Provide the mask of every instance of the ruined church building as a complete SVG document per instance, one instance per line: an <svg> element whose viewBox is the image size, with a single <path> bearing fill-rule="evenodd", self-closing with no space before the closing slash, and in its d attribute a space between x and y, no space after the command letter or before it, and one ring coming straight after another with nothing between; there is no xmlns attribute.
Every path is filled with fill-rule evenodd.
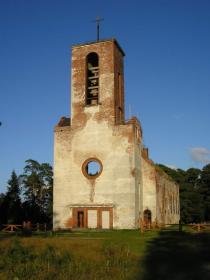
<svg viewBox="0 0 210 280"><path fill-rule="evenodd" d="M142 129L140 123L135 116L125 121L124 94L124 70L123 65L124 53L116 39L110 39L72 46L71 109L71 118L62 117L55 129L54 156L54 187L53 216L54 229L87 228L118 229L131 229L138 228L140 219L147 223L156 222L165 224L178 223L180 215L179 204L179 186L169 177L155 166L148 156L148 150L144 146L142 140Z"/></svg>

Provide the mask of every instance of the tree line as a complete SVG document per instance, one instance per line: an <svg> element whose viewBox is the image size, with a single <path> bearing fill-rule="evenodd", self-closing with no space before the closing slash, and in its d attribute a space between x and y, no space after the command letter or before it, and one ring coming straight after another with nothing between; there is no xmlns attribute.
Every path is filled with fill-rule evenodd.
<svg viewBox="0 0 210 280"><path fill-rule="evenodd" d="M29 221L32 223L47 223L48 225L52 225L53 212L53 173L52 166L48 163L40 163L36 160L28 159L21 175L17 175L15 171L13 171L7 185L7 189L5 193L0 194L0 224L21 224L25 221ZM161 164L157 165L180 185L180 205L181 219L182 223L196 223L206 221L210 221L210 163L201 169L191 168L185 171L181 169L172 169Z"/></svg>
<svg viewBox="0 0 210 280"><path fill-rule="evenodd" d="M18 176L15 171L12 171L11 176L9 180L7 185L7 189L6 193L0 194L0 224L21 224L25 221L29 221L32 223L45 223L52 224L52 209L53 187L53 172L51 164L45 163L41 164L37 161L31 159L27 160L27 161L22 174Z"/></svg>
<svg viewBox="0 0 210 280"><path fill-rule="evenodd" d="M157 165L170 176L175 181L179 184L180 188L180 205L181 223L191 223L210 222L210 164L208 164L201 169L191 168L185 171L181 169L172 169L168 167L161 164Z"/></svg>

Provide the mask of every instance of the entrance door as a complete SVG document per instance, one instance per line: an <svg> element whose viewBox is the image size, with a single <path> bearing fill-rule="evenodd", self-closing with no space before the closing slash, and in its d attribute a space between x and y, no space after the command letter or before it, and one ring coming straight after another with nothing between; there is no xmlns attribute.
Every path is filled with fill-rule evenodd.
<svg viewBox="0 0 210 280"><path fill-rule="evenodd" d="M110 211L104 211L106 210L102 211L102 229L109 229L110 227Z"/></svg>
<svg viewBox="0 0 210 280"><path fill-rule="evenodd" d="M97 210L88 210L88 228L97 228Z"/></svg>
<svg viewBox="0 0 210 280"><path fill-rule="evenodd" d="M84 211L78 211L77 214L77 227L80 228L84 228Z"/></svg>

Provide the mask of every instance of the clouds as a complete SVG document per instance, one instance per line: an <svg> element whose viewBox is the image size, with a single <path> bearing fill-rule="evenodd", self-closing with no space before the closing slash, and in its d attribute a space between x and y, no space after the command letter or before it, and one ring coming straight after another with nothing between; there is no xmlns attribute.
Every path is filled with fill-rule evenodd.
<svg viewBox="0 0 210 280"><path fill-rule="evenodd" d="M179 169L174 165L165 165L168 167L174 170L175 170Z"/></svg>
<svg viewBox="0 0 210 280"><path fill-rule="evenodd" d="M193 161L201 163L206 164L210 163L210 150L206 148L202 147L195 147L190 149L190 153L192 160L195 160Z"/></svg>

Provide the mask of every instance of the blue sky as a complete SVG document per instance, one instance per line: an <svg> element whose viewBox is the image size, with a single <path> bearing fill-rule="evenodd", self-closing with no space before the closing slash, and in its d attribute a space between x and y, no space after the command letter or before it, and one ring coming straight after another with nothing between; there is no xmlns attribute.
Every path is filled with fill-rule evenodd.
<svg viewBox="0 0 210 280"><path fill-rule="evenodd" d="M55 0L0 0L0 120L3 124L0 128L0 192L6 191L6 183L14 168L19 175L22 171L26 160L30 158L43 162L53 163L53 128L61 116L68 116L70 108L70 69L71 45L95 40L96 34L95 24L91 21L98 15L104 18L101 27L101 38L105 39L115 37L126 53L125 62L125 91L127 118L129 114L129 104L131 109L131 113L139 118L143 126L144 144L150 148L150 156L155 162L186 169L190 167L201 167L210 162L210 21L210 0L139 0L109 1L91 0L87 1Z"/></svg>

